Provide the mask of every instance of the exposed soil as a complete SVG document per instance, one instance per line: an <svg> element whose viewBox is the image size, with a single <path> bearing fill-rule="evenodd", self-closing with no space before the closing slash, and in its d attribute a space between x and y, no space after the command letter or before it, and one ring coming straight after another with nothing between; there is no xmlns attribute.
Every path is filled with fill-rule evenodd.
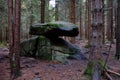
<svg viewBox="0 0 120 80"><path fill-rule="evenodd" d="M86 67L87 61L81 60L69 60L69 64L64 64L56 62L44 60L40 60L28 57L21 57L21 73L22 75L16 79L14 80L89 80L88 78L83 75L82 74L84 70ZM0 80L9 80L10 74L10 70L8 54L8 49L6 48L0 48ZM109 60L108 61L108 65L118 70L117 68L120 68L120 61L114 59L115 49L115 44L113 44L112 47L110 54ZM85 41L80 41L75 43L78 44L83 47L87 44L86 43ZM111 76L113 79L114 80L120 80L120 77L117 76L113 74L111 74ZM107 52L107 51L109 47L110 46L106 45L103 50L104 53L108 53ZM85 52L87 51L86 50L88 49L82 48L85 50L81 50L86 54L89 54ZM105 54L103 56L104 59L108 56ZM120 73L119 71L116 72L119 72ZM104 78L103 80L105 80Z"/></svg>

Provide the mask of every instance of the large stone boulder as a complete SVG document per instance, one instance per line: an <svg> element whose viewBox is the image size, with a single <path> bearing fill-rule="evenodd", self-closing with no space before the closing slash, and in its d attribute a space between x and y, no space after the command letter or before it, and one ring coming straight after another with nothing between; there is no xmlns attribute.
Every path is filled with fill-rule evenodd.
<svg viewBox="0 0 120 80"><path fill-rule="evenodd" d="M51 60L55 59L61 62L61 61L63 62L67 62L67 61L66 57L70 56L76 53L80 52L80 48L75 46L75 45L59 37L61 36L65 36L74 37L78 35L79 31L78 32L78 27L74 24L68 22L64 22L58 21L56 22L52 22L48 23L40 24L39 23L32 26L31 26L30 30L30 34L33 35L37 35L37 37L32 38L28 40L21 42L21 55L23 56L36 57L42 59L53 59Z"/></svg>
<svg viewBox="0 0 120 80"><path fill-rule="evenodd" d="M21 56L31 56L35 57L34 53L35 54L37 49L37 45L39 44L37 44L39 40L39 37L33 37L27 40L22 41L20 44L21 50L20 49Z"/></svg>
<svg viewBox="0 0 120 80"><path fill-rule="evenodd" d="M34 37L27 40L22 41L20 45L21 47L21 56L36 57L36 58L47 59L52 59L52 55L58 53L68 54L71 55L77 52L77 48L69 42L65 40L60 38L60 40L58 37L59 41L58 39L58 44L54 44L54 41L52 42L47 38L43 36L38 36L40 37ZM57 40L56 41L57 43Z"/></svg>

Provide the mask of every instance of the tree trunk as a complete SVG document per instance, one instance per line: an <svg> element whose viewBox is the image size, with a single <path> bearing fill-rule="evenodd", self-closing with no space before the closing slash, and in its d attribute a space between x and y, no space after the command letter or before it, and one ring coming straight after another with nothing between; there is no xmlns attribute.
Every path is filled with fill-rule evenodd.
<svg viewBox="0 0 120 80"><path fill-rule="evenodd" d="M9 47L10 51L9 55L10 53L10 58L11 72L11 78L12 80L16 77L20 75L20 16L21 4L21 0L15 0L15 10L13 10L13 0L9 0L8 2L8 6L9 14L7 15L9 15L8 19L9 23ZM12 12L15 11L14 13ZM14 14L16 15L13 15Z"/></svg>
<svg viewBox="0 0 120 80"><path fill-rule="evenodd" d="M88 37L88 31L87 33L88 29L88 0L86 0L86 5L85 3L86 9L85 14L86 18L85 16L86 20L85 18L85 25L86 23L85 28L85 39L89 38Z"/></svg>
<svg viewBox="0 0 120 80"><path fill-rule="evenodd" d="M75 24L75 0L71 0L71 8L70 12L71 10L70 15L70 21ZM70 42L71 41L73 43L75 43L75 38L71 38Z"/></svg>
<svg viewBox="0 0 120 80"><path fill-rule="evenodd" d="M32 5L31 3L30 10L30 16L31 14L30 19L30 28L33 24L34 19L33 14L33 10ZM32 1L31 2L32 4Z"/></svg>
<svg viewBox="0 0 120 80"><path fill-rule="evenodd" d="M41 23L44 23L45 21L45 0L41 0Z"/></svg>
<svg viewBox="0 0 120 80"><path fill-rule="evenodd" d="M45 22L50 22L50 14L49 5L49 1L51 0L46 0L45 5L46 3L45 14Z"/></svg>
<svg viewBox="0 0 120 80"><path fill-rule="evenodd" d="M105 41L105 11L103 14L103 40L102 42L104 45ZM103 3L103 9L105 6L104 0L103 1L102 5Z"/></svg>
<svg viewBox="0 0 120 80"><path fill-rule="evenodd" d="M108 8L110 9L108 15L107 19L108 17L107 26L107 37L109 41L113 42L113 33L114 35L113 30L113 0L109 0L108 3Z"/></svg>
<svg viewBox="0 0 120 80"><path fill-rule="evenodd" d="M8 0L8 14L9 12L8 16L8 20L9 32L9 52L10 60L11 72L11 76L12 76L14 72L13 67L13 61L12 61L14 49L13 46L14 48L13 39L14 39L13 32L14 32L13 29L14 22L13 19L13 0Z"/></svg>
<svg viewBox="0 0 120 80"><path fill-rule="evenodd" d="M58 0L55 0L55 21L56 21L60 20L58 18Z"/></svg>
<svg viewBox="0 0 120 80"><path fill-rule="evenodd" d="M0 44L2 41L2 29L0 27Z"/></svg>
<svg viewBox="0 0 120 80"><path fill-rule="evenodd" d="M120 59L120 0L118 0L117 15L117 21L116 34L116 55L115 55L117 59Z"/></svg>
<svg viewBox="0 0 120 80"><path fill-rule="evenodd" d="M87 14L87 21L86 25L87 23L86 27L86 31L85 34L86 32L86 37L88 40L88 46L90 44L90 40L91 28L91 0L87 0L86 4L87 12L86 10Z"/></svg>
<svg viewBox="0 0 120 80"><path fill-rule="evenodd" d="M101 65L100 64L101 59L102 61L101 57L102 59L102 51L101 53L102 47L103 32L103 0L92 0L91 11L92 9L92 25L91 23L92 28L91 43L90 42L91 46L89 59L88 68L85 70L89 69L87 70L91 69L92 70L90 74L91 74L91 80L100 80L99 77L100 77L100 73L99 73Z"/></svg>
<svg viewBox="0 0 120 80"><path fill-rule="evenodd" d="M117 6L118 8L117 0L115 0L114 9L114 14L115 18L114 21L115 19L114 25L115 23L115 28L114 33L115 31L114 35L115 33L115 40L116 38L116 34L117 30L116 32L117 24L118 24L117 21Z"/></svg>
<svg viewBox="0 0 120 80"><path fill-rule="evenodd" d="M82 1L80 1L80 16L79 14L80 18L79 26L80 34L79 32L80 38L81 40L83 38L83 34L82 21Z"/></svg>
<svg viewBox="0 0 120 80"><path fill-rule="evenodd" d="M21 75L20 74L20 17L21 13L20 15L21 9L21 0L15 0L15 10L14 14L15 12L14 21L15 19L14 23L15 21L14 28L14 49L13 58L15 59L13 65L14 63L14 72L15 76Z"/></svg>
<svg viewBox="0 0 120 80"><path fill-rule="evenodd" d="M6 42L8 42L8 27L6 27Z"/></svg>

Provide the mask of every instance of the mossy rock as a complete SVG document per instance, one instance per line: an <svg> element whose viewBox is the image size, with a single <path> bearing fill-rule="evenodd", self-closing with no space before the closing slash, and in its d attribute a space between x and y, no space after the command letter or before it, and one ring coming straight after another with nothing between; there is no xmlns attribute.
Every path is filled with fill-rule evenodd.
<svg viewBox="0 0 120 80"><path fill-rule="evenodd" d="M74 24L68 22L56 21L57 22L43 23L45 24L38 23L31 26L30 30L30 34L33 35L43 35L47 37L53 37L66 36L73 37L77 36L79 32L78 28L79 27Z"/></svg>
<svg viewBox="0 0 120 80"><path fill-rule="evenodd" d="M23 41L21 44L21 55L29 56L32 57L36 57L42 59L52 59L53 55L53 53L56 54L58 53L67 54L71 55L76 53L77 52L77 48L72 44L69 42L61 38L58 37L62 36L66 36L73 37L77 36L79 32L78 30L78 26L77 26L74 24L67 22L58 21L54 22L46 23L42 24L38 23L34 25L31 26L30 30L30 34L33 35L37 35L40 37L35 37L34 39L30 39L26 41Z"/></svg>
<svg viewBox="0 0 120 80"><path fill-rule="evenodd" d="M67 54L72 55L70 54L75 54L76 50L75 48L70 46L70 44L69 46L65 44L62 44L62 46L55 44L57 45L53 45L49 39L43 36L38 36L40 37L35 37L28 40L22 41L20 45L21 47L21 56L35 57L36 58L43 59L47 59L52 60L53 54L59 53L59 52L63 54ZM65 41L68 45L69 43L68 43Z"/></svg>

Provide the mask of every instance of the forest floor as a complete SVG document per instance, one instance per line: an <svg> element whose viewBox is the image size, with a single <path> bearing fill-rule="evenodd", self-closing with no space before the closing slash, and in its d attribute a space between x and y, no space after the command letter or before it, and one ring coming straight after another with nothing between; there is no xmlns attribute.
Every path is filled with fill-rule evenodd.
<svg viewBox="0 0 120 80"><path fill-rule="evenodd" d="M82 74L84 70L86 67L88 61L82 60L69 60L70 63L68 64L64 64L51 61L44 60L40 60L28 57L21 57L21 73L22 75L16 79L14 80L88 80L90 79L86 79L88 78ZM8 54L8 50L9 49L1 47L3 48L0 48L0 80L9 80L10 74L10 67ZM112 44L112 48L110 52L110 56L108 61L107 63L110 67L114 68L114 71L116 68L116 72L120 73L120 61L119 61L114 58L115 52L115 44ZM85 44L86 46L86 41L77 41L76 44L79 44L82 48L84 53L87 54L89 54L85 51L89 49L84 48ZM113 74L110 74L110 75L113 79L114 80L120 80L120 75L119 77ZM109 43L107 46L107 44L104 46L103 53L107 53L109 47ZM104 60L107 56L107 54L103 54L103 58ZM107 79L102 79L105 80Z"/></svg>

